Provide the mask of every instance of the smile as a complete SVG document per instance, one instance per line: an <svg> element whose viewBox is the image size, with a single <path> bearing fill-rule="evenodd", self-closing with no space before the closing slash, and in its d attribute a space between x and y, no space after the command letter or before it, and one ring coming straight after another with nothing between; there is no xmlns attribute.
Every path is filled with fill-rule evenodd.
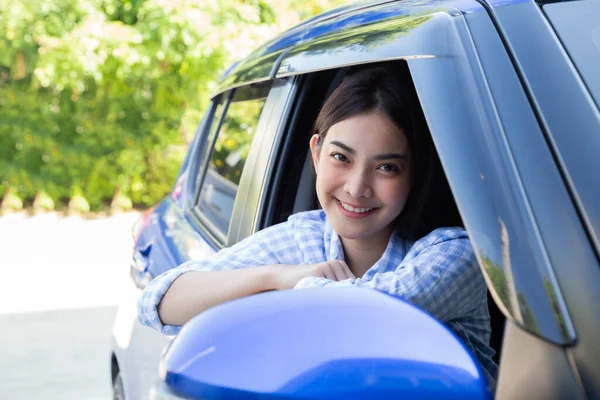
<svg viewBox="0 0 600 400"><path fill-rule="evenodd" d="M338 202L343 209L349 212L358 214L362 214L367 213L376 209L377 208L357 208L349 205L339 200L338 201Z"/></svg>

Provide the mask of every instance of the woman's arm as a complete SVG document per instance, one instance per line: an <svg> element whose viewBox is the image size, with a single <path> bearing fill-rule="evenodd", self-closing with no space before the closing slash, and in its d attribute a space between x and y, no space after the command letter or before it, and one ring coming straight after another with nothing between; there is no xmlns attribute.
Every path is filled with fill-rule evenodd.
<svg viewBox="0 0 600 400"><path fill-rule="evenodd" d="M322 277L335 281L355 278L348 267L343 261L336 260L312 265L268 265L241 269L218 271L193 271L182 274L173 282L162 298L158 306L158 315L164 325L183 325L196 315L209 308L231 300L271 290L291 289L302 279L309 276Z"/></svg>
<svg viewBox="0 0 600 400"><path fill-rule="evenodd" d="M407 257L394 271L378 272L371 276L361 278L354 281L336 282L326 279L309 277L299 282L296 288L354 286L379 290L390 294L412 303L427 311L439 320L446 322L462 316L476 308L487 299L487 288L471 245L465 233L464 237L440 238L413 257Z"/></svg>
<svg viewBox="0 0 600 400"><path fill-rule="evenodd" d="M293 288L300 280L308 276L322 277L337 281L354 277L347 266L338 262L323 263L323 229L325 225L325 218L322 212L313 211L294 215L287 222L272 226L261 231L228 248L224 248L208 259L187 262L156 277L145 288L138 301L138 319L141 323L165 334L178 334L181 325L203 310L226 301L269 290Z"/></svg>
<svg viewBox="0 0 600 400"><path fill-rule="evenodd" d="M243 270L273 264L290 264L299 262L293 256L299 254L298 246L294 239L294 224L292 220L263 230L228 248L224 248L207 259L189 261L154 278L145 288L138 300L138 320L143 324L168 335L177 334L182 323L206 308L224 301L235 298L232 294L240 292L246 294L257 293L268 289L268 285L260 274L265 271L244 272ZM246 282L247 274L257 274L250 282Z"/></svg>
<svg viewBox="0 0 600 400"><path fill-rule="evenodd" d="M164 325L182 325L201 312L216 305L238 298L274 289L268 266L222 271L192 271L183 274L176 279L165 293L158 306L158 315Z"/></svg>

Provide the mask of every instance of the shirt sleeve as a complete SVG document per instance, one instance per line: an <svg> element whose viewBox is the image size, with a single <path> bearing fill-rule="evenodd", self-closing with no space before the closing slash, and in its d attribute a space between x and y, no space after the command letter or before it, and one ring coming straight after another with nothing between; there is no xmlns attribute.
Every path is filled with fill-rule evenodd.
<svg viewBox="0 0 600 400"><path fill-rule="evenodd" d="M399 266L393 271L374 274L372 278L367 280L362 278L337 282L323 278L308 277L301 280L294 288L323 287L339 287L354 286L379 290L398 297L423 309L431 314L442 322L447 322L466 315L486 300L487 287L480 270L470 242L467 238L455 238L451 239L440 239L412 258L403 260Z"/></svg>
<svg viewBox="0 0 600 400"><path fill-rule="evenodd" d="M299 254L298 246L294 237L294 221L290 220L281 224L275 225L258 232L233 246L221 250L209 259L200 261L189 261L154 278L146 287L138 299L137 310L138 321L143 324L168 335L176 335L182 326L170 325L163 325L158 315L157 307L165 293L174 281L184 273L192 271L209 271L228 270L274 264L287 264L300 263L293 257Z"/></svg>

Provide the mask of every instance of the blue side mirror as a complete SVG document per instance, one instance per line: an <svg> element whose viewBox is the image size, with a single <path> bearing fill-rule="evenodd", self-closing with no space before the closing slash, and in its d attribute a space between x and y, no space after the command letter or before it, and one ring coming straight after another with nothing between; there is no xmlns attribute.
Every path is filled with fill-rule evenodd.
<svg viewBox="0 0 600 400"><path fill-rule="evenodd" d="M473 356L452 332L429 315L409 304L377 291L357 288L311 289L269 292L229 302L205 311L186 324L165 353L161 365L161 377L170 392L183 398L202 399L438 399L491 399L483 374Z"/></svg>

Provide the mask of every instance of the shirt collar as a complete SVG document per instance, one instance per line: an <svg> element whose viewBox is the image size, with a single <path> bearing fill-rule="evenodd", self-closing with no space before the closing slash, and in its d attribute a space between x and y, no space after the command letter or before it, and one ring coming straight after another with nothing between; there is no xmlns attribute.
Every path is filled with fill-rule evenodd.
<svg viewBox="0 0 600 400"><path fill-rule="evenodd" d="M407 251L410 245L399 237L396 232L393 232L388 242L386 249L378 261L364 274L363 279L367 278L370 279L375 273L379 273L393 271L398 267L406 255ZM338 235L333 228L326 217L324 241L325 254L327 261L336 260L345 260L342 243Z"/></svg>
<svg viewBox="0 0 600 400"><path fill-rule="evenodd" d="M337 232L334 231L332 226L330 223L328 218L326 218L325 230L324 239L325 250L325 254L327 261L336 260L345 260L342 244Z"/></svg>

